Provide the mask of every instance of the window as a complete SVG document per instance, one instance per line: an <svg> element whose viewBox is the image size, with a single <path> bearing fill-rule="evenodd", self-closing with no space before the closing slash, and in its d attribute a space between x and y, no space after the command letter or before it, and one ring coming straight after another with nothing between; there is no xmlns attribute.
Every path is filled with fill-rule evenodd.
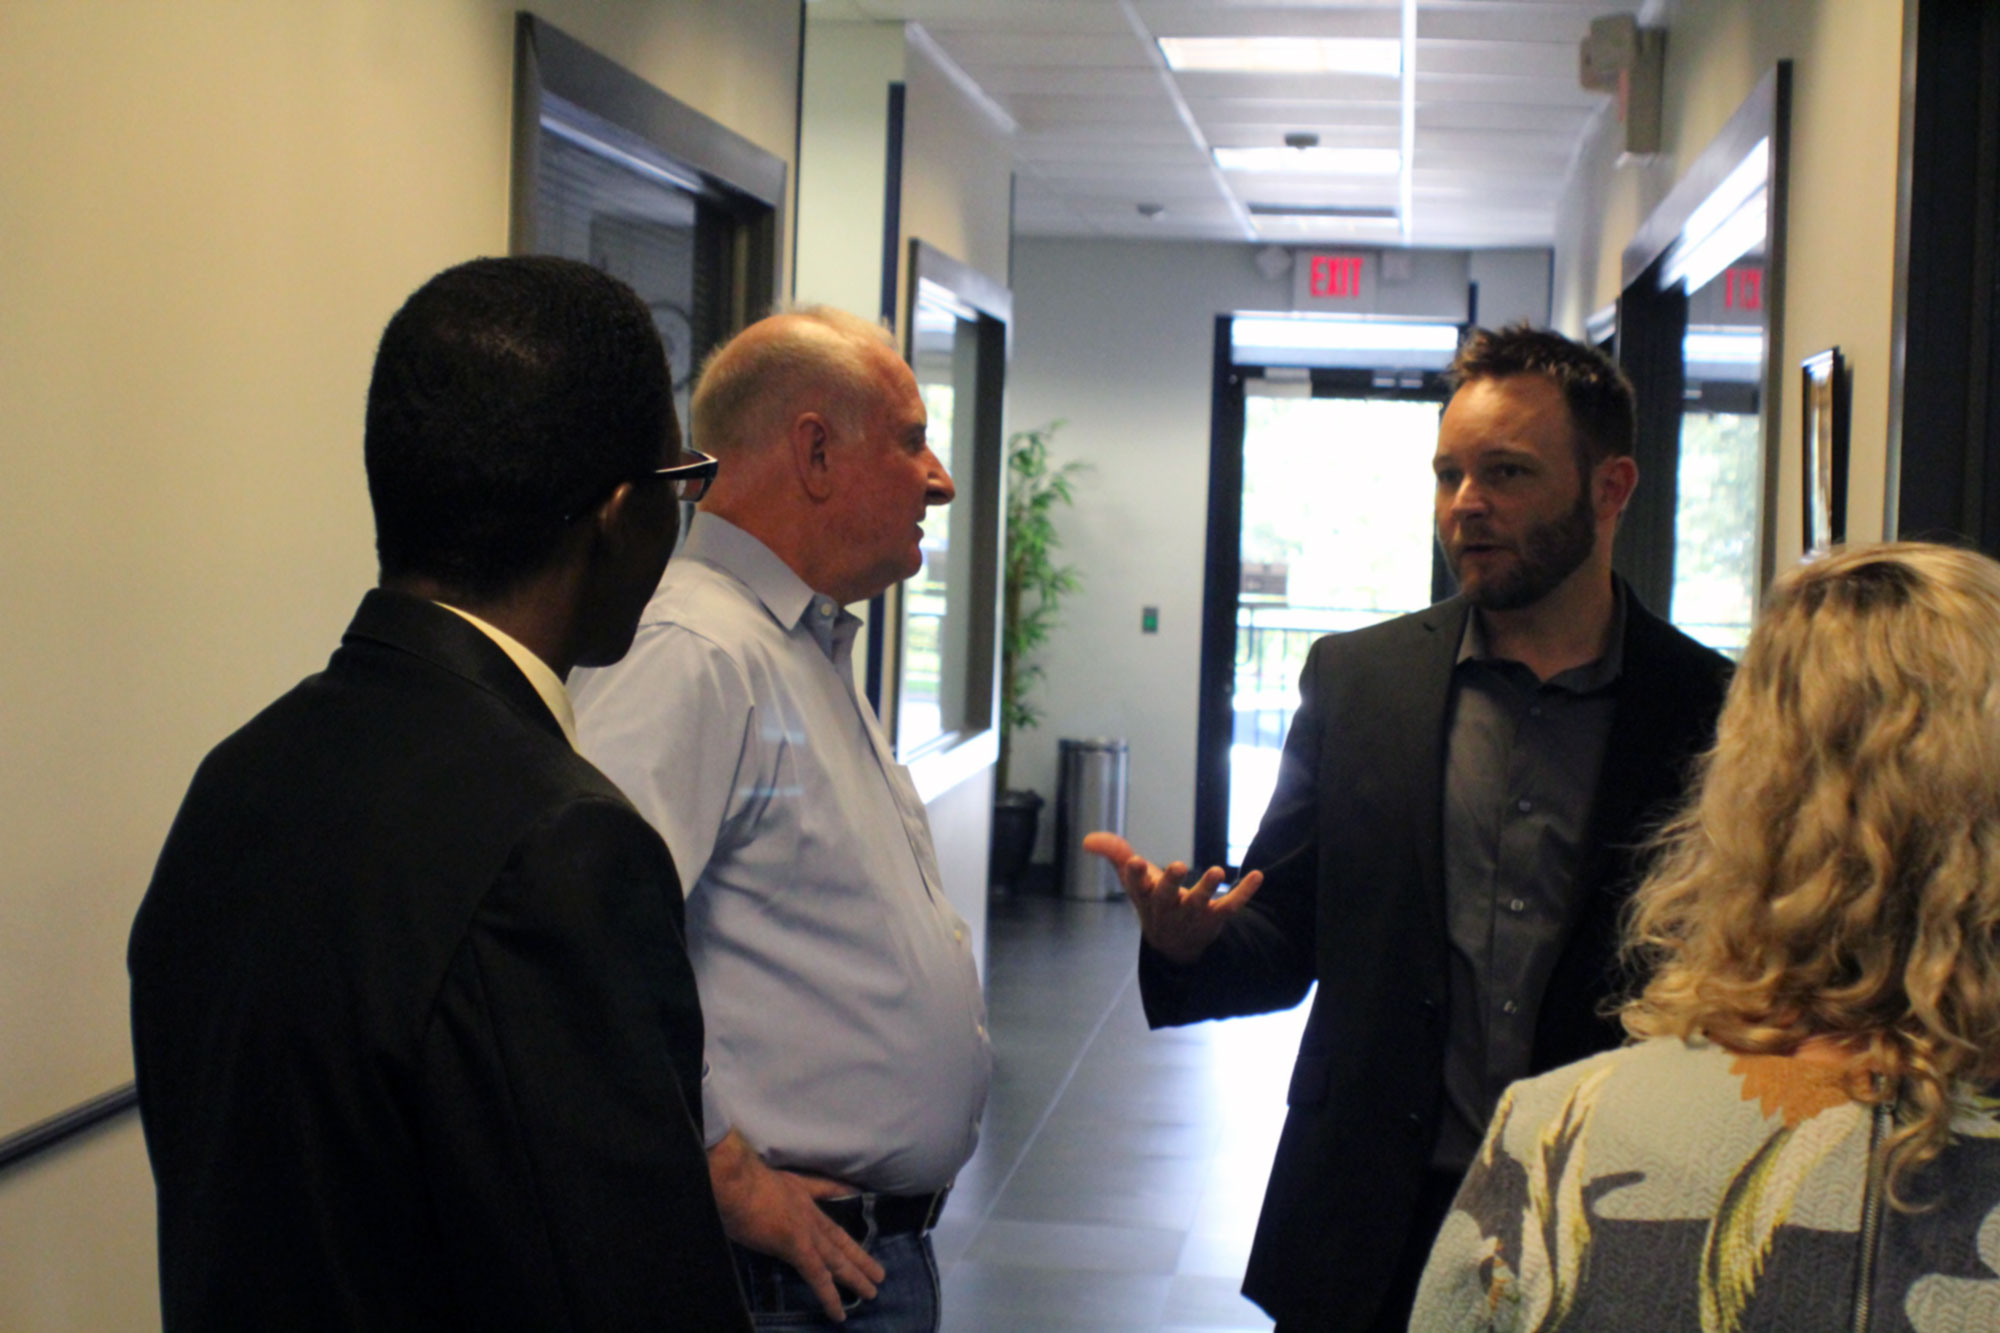
<svg viewBox="0 0 2000 1333"><path fill-rule="evenodd" d="M919 241L912 243L912 289L906 329L909 359L927 412L929 445L954 479L955 502L930 510L924 525L922 570L901 586L893 615L897 625L894 731L898 753L906 758L994 726L999 476L1002 451L1000 409L1010 300L1004 290Z"/></svg>
<svg viewBox="0 0 2000 1333"><path fill-rule="evenodd" d="M554 254L587 262L631 285L652 310L672 367L677 411L686 424L692 381L704 354L770 305L776 283L776 231L786 175L783 162L529 14L518 21L513 238L514 252Z"/></svg>

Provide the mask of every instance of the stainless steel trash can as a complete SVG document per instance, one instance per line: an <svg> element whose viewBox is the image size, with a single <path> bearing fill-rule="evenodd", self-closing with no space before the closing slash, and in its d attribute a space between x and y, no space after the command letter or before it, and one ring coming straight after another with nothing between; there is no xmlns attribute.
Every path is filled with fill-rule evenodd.
<svg viewBox="0 0 2000 1333"><path fill-rule="evenodd" d="M1116 873L1105 859L1083 851L1082 838L1093 831L1108 831L1124 835L1128 770L1128 747L1122 738L1060 739L1057 823L1057 871L1064 898L1093 901L1123 896Z"/></svg>

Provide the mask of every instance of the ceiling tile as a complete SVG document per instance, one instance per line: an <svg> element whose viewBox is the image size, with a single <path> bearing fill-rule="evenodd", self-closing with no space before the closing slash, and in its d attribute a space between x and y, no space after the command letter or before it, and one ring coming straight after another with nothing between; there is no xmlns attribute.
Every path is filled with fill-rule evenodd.
<svg viewBox="0 0 2000 1333"><path fill-rule="evenodd" d="M1245 4L1195 0L1135 0L1134 9L1155 36L1243 36L1400 37L1402 9L1398 0L1350 0L1337 4Z"/></svg>
<svg viewBox="0 0 2000 1333"><path fill-rule="evenodd" d="M1132 30L1116 0L854 0L877 20L904 20L921 22L935 34L963 30L1095 34L1127 34Z"/></svg>
<svg viewBox="0 0 2000 1333"><path fill-rule="evenodd" d="M942 47L965 68L1018 65L1038 67L1133 68L1156 69L1148 46L1126 29L1115 35L1083 35L1035 30L1017 32L974 29L943 29L925 25Z"/></svg>
<svg viewBox="0 0 2000 1333"><path fill-rule="evenodd" d="M1154 69L1084 68L1073 66L1037 66L1016 64L974 71L985 91L1003 104L1020 95L1062 96L1073 93L1081 82L1096 96L1151 99L1171 104L1161 77Z"/></svg>
<svg viewBox="0 0 2000 1333"><path fill-rule="evenodd" d="M1396 178L1219 177L1206 158L1206 147L1275 144L1289 131L1311 131L1327 146L1399 147L1402 121L1401 80L1355 76L1278 76L1217 72L1164 75L1154 35L1398 36L1400 0L811 0L812 16L917 21L981 88L1018 120L1016 226L1023 234L1121 236L1159 240L1245 239L1242 218L1223 190L1257 202L1367 204L1396 201ZM1638 12L1646 0L1418 0L1412 240L1423 245L1549 245L1556 203L1581 137L1609 100L1578 87L1575 52L1593 17ZM1367 236L1395 244L1401 228L1297 223L1290 234ZM1139 202L1165 202L1168 212L1150 223L1133 208Z"/></svg>

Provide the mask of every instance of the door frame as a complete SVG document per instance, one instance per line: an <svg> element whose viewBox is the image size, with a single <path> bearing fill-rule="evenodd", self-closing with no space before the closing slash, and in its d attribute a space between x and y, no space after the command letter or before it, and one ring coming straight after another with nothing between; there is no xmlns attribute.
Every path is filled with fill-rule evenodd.
<svg viewBox="0 0 2000 1333"><path fill-rule="evenodd" d="M1193 851L1195 866L1224 866L1232 878L1240 868L1228 862L1228 826L1234 717L1238 600L1241 582L1241 538L1247 381L1264 376L1268 367L1235 363L1230 313L1215 318L1211 389L1211 420L1198 702ZM1440 372L1423 372L1418 384L1379 385L1371 370L1315 367L1309 371L1314 397L1380 398L1435 402L1441 410L1448 395ZM1432 542L1432 601L1452 596L1455 589L1442 555ZM1461 341L1470 325L1460 326Z"/></svg>

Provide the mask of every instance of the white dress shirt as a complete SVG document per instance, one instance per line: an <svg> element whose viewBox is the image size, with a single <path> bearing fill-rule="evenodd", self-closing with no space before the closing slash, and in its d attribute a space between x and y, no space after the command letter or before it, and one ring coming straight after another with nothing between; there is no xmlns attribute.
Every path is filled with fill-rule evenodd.
<svg viewBox="0 0 2000 1333"><path fill-rule="evenodd" d="M466 620L496 644L523 673L555 718L572 748L578 748L578 738L572 702L562 678L536 654L504 631L466 610L443 602L435 603Z"/></svg>
<svg viewBox="0 0 2000 1333"><path fill-rule="evenodd" d="M645 612L632 650L619 665L576 674L574 689L583 752L615 780L665 837L688 895L687 934L707 1028L704 1121L711 1146L733 1125L771 1165L820 1173L881 1193L918 1193L947 1185L974 1149L992 1068L982 995L964 924L944 897L926 814L905 769L894 761L875 716L854 690L850 661L858 619L808 586L762 543L717 516L700 513Z"/></svg>

